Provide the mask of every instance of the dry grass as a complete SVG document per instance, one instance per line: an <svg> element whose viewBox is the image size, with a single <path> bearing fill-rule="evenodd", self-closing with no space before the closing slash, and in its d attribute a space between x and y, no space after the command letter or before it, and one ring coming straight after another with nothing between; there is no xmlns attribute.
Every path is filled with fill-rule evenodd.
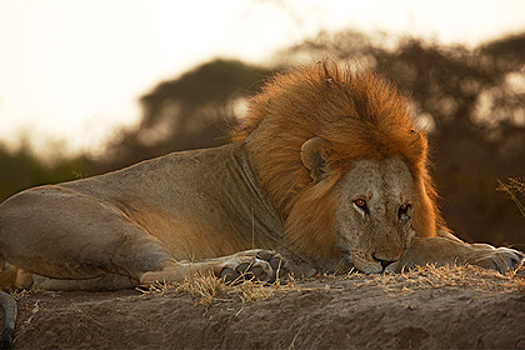
<svg viewBox="0 0 525 350"><path fill-rule="evenodd" d="M522 279L521 281L517 281L516 286L517 288L520 292L525 294L525 280Z"/></svg>
<svg viewBox="0 0 525 350"><path fill-rule="evenodd" d="M525 217L525 202L519 197L524 198L525 196L525 178L515 177L517 178L509 178L506 183L498 181L499 185L497 189L498 190L506 193L510 198L516 205L523 217Z"/></svg>
<svg viewBox="0 0 525 350"><path fill-rule="evenodd" d="M16 343L18 339L24 332L26 328L30 326L33 321L33 320L40 310L41 308L38 301L36 302L35 302L31 311L31 315L17 327L14 338L13 342Z"/></svg>
<svg viewBox="0 0 525 350"><path fill-rule="evenodd" d="M464 288L481 292L490 293L525 292L525 270L520 270L519 274L511 273L503 275L496 272L469 265L463 266L448 265L441 267L428 265L424 267L417 267L401 273L384 275L367 275L354 271L344 275L329 275L324 277L333 280L349 280L354 281L353 288L372 287L380 287L388 294L393 296L410 294L420 290L435 288L450 287ZM321 279L319 284L305 286L291 278L289 283L282 285L278 283L269 285L262 282L249 280L234 285L226 284L221 280L211 275L201 275L178 284L158 283L148 287L139 289L143 294L154 295L176 295L182 293L190 294L197 303L208 306L223 302L237 302L246 303L270 298L276 294L302 290L329 290L330 286L324 284Z"/></svg>
<svg viewBox="0 0 525 350"><path fill-rule="evenodd" d="M18 301L25 298L30 295L37 294L43 294L55 297L59 295L61 291L55 291L47 290L43 289L36 285L32 285L30 288L24 289L19 289L11 291L10 292L11 295L15 301Z"/></svg>
<svg viewBox="0 0 525 350"><path fill-rule="evenodd" d="M191 295L197 303L208 306L221 302L228 302L235 301L243 303L267 299L276 294L296 289L296 282L292 279L285 285L279 283L269 284L263 282L251 280L239 281L241 283L228 284L211 274L202 274L191 279L187 279L181 283L174 283L158 282L146 288L138 288L143 294L154 295L166 295L186 293Z"/></svg>
<svg viewBox="0 0 525 350"><path fill-rule="evenodd" d="M428 264L427 266L414 268L404 272L396 274L382 275L372 275L368 276L356 273L347 274L344 278L357 281L362 286L378 286L382 288L390 295L403 294L410 294L420 290L433 288L450 287L466 288L483 292L514 292L516 291L525 292L525 277L522 269L519 273L514 272L510 272L505 275L489 270L470 265L450 265L438 267Z"/></svg>

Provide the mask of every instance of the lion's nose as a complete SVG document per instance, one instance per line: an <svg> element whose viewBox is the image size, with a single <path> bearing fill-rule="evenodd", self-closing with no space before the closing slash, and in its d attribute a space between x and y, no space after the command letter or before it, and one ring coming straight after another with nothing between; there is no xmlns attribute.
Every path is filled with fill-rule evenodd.
<svg viewBox="0 0 525 350"><path fill-rule="evenodd" d="M386 260L377 258L375 255L372 255L372 257L373 259L381 264L383 271L388 267L386 266L388 266L397 261L398 260Z"/></svg>

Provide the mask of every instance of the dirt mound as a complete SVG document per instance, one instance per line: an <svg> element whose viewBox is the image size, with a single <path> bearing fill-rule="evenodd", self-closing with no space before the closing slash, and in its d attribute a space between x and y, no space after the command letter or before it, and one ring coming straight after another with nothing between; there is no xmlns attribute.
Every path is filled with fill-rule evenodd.
<svg viewBox="0 0 525 350"><path fill-rule="evenodd" d="M210 286L205 283L180 286L160 286L149 291L30 293L18 294L19 316L16 343L16 349L107 349L178 348L265 349L410 348L525 348L525 279L522 274L511 278L469 267L443 269L425 268L405 274L382 276L366 276L359 274L332 277L322 276L314 280L292 283L286 286L263 287L249 284L232 287L216 284Z"/></svg>

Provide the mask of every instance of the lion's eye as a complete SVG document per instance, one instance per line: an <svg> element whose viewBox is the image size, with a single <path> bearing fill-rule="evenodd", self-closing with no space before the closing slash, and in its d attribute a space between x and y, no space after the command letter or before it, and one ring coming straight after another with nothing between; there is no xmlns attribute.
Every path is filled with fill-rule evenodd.
<svg viewBox="0 0 525 350"><path fill-rule="evenodd" d="M361 199L356 199L355 201L354 199L354 204L358 207L363 210L365 210L367 209L367 205L365 200Z"/></svg>
<svg viewBox="0 0 525 350"><path fill-rule="evenodd" d="M399 216L400 218L408 213L409 210L411 206L410 204L404 204L399 207Z"/></svg>

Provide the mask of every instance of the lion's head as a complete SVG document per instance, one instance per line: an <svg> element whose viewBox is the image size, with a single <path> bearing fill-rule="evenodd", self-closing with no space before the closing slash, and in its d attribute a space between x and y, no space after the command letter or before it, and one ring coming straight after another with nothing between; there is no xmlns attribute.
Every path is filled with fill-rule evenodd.
<svg viewBox="0 0 525 350"><path fill-rule="evenodd" d="M427 169L427 141L423 133L418 130L410 118L405 98L393 87L369 71L357 71L330 61L275 76L265 85L260 93L251 99L247 120L232 134L235 140L246 139L252 162L265 188L285 223L285 236L298 252L312 256L327 257L344 251L359 270L372 273L395 268L395 264L410 244L414 235L429 237L434 236L441 221L435 202L435 194Z"/></svg>

